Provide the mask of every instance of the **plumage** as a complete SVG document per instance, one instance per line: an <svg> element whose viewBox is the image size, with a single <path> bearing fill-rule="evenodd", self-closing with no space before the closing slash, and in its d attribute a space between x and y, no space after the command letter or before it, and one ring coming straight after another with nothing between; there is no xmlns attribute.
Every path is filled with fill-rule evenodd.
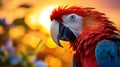
<svg viewBox="0 0 120 67"><path fill-rule="evenodd" d="M120 67L120 62L119 64L120 60L120 57L119 52L120 54L119 48L120 50L119 46L120 48L120 38L119 41L116 42L112 40L103 40L98 43L95 50L96 57L98 64L99 67ZM118 42L119 42L119 43L118 44ZM102 48L102 49L101 50L101 48ZM105 62L106 62L106 63L105 64Z"/></svg>
<svg viewBox="0 0 120 67"><path fill-rule="evenodd" d="M73 35L76 35L76 31L80 32L78 37L77 35L75 39L71 42L70 40L71 45L70 45L72 49L76 52L75 53L73 56L73 66L76 67L107 67L111 66L112 67L119 65L117 66L120 67L120 64L117 63L120 63L120 47L118 46L120 43L118 36L118 33L115 32L119 32L115 26L114 26L112 21L108 21L110 20L105 16L105 14L94 10L94 8L88 8L73 6L69 7L59 7L56 9L54 9L51 15L51 21L53 20L57 20L57 23L61 23L62 24L68 28L70 28L71 32L73 32ZM76 21L72 21L72 19L69 23L69 21L64 21L64 19L70 20L69 19L72 15L70 14L75 14L73 17L74 20L74 16L75 16ZM104 52L104 50L110 52L113 50L113 53L109 53L114 55L115 59L111 59L114 57L110 57L105 51L105 54ZM104 57L104 55L108 56L109 57L105 59L105 61L100 59L99 57L101 56ZM64 39L64 37L62 37L57 40L62 40L66 40L66 38ZM74 26L74 24L79 24L78 26ZM81 19L77 18L76 17L81 17ZM79 28L79 30L75 30L78 28ZM64 32L65 32L65 30L61 30ZM65 35L67 34L63 34L61 35ZM68 34L68 36L72 36L70 35ZM103 53L104 53L103 55L100 54ZM78 19L80 21L77 21ZM67 17L62 17L65 16ZM108 45L107 47L105 46ZM105 64L108 63L107 65ZM54 36L53 34L52 36ZM70 25L71 24L73 25ZM109 65L110 64L112 65Z"/></svg>

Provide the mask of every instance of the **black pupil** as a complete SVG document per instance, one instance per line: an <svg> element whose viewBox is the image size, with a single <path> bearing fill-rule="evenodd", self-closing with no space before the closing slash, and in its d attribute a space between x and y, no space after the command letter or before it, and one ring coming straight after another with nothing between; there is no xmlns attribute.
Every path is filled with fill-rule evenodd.
<svg viewBox="0 0 120 67"><path fill-rule="evenodd" d="M69 18L71 18L71 20L75 20L75 16L73 15Z"/></svg>
<svg viewBox="0 0 120 67"><path fill-rule="evenodd" d="M74 16L70 17L73 18L74 18Z"/></svg>

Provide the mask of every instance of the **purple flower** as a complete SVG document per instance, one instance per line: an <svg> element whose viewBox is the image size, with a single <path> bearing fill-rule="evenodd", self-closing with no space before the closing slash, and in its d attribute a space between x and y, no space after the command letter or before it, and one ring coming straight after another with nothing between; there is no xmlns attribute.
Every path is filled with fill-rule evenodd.
<svg viewBox="0 0 120 67"><path fill-rule="evenodd" d="M10 54L14 54L15 52L15 46L14 48L12 39L9 38L6 42L5 47L5 48L8 52Z"/></svg>

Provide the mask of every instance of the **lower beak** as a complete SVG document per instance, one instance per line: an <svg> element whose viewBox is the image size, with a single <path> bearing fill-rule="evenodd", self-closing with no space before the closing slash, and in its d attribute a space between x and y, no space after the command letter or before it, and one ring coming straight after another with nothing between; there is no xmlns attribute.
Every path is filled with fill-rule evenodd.
<svg viewBox="0 0 120 67"><path fill-rule="evenodd" d="M76 37L72 31L67 27L63 25L63 24L58 22L54 20L53 19L51 26L50 31L52 38L54 41L58 46L63 47L60 42L60 40L68 41L73 42L76 38Z"/></svg>

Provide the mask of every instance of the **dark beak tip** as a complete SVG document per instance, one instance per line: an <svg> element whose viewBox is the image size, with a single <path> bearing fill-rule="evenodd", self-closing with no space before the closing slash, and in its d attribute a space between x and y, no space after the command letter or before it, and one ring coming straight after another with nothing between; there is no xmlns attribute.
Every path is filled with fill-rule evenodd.
<svg viewBox="0 0 120 67"><path fill-rule="evenodd" d="M63 48L62 44L61 46L60 44L59 46Z"/></svg>
<svg viewBox="0 0 120 67"><path fill-rule="evenodd" d="M63 48L63 47L60 42L57 44L57 45Z"/></svg>

